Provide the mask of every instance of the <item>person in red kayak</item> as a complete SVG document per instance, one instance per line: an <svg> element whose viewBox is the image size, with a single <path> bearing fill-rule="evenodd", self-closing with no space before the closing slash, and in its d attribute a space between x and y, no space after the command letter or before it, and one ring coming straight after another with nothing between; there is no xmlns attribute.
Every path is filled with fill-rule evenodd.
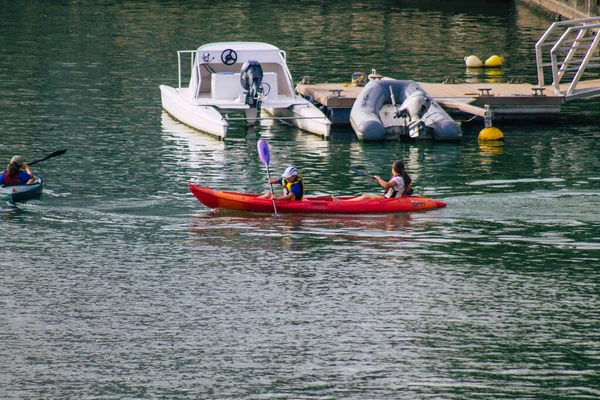
<svg viewBox="0 0 600 400"><path fill-rule="evenodd" d="M11 160L5 171L0 175L0 185L9 186L29 184L33 183L35 179L34 175L30 167L23 160L21 156L14 156ZM26 171L20 171L23 167Z"/></svg>
<svg viewBox="0 0 600 400"><path fill-rule="evenodd" d="M302 179L298 174L297 169L293 166L288 166L280 179L270 179L268 184L279 184L283 187L284 195L273 194L269 191L263 195L259 196L259 198L282 200L302 200L304 196L304 184Z"/></svg>
<svg viewBox="0 0 600 400"><path fill-rule="evenodd" d="M378 176L373 176L373 179L377 181L385 190L385 194L366 194L347 200L352 201L368 200L386 198L399 198L405 195L412 194L412 190L410 187L411 179L405 170L404 162L397 160L392 163L392 178L388 181L383 180Z"/></svg>

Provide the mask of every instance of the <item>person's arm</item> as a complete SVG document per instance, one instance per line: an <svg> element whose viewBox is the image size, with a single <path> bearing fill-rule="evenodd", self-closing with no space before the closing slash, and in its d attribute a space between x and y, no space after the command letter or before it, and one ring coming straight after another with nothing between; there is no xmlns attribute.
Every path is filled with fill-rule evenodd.
<svg viewBox="0 0 600 400"><path fill-rule="evenodd" d="M393 178L388 181L386 181L382 179L378 176L374 176L374 178L384 189L388 189L393 187L397 185L397 183Z"/></svg>
<svg viewBox="0 0 600 400"><path fill-rule="evenodd" d="M27 163L23 162L22 166L23 166L28 174L29 174L30 178L27 182L26 184L30 184L34 182L35 181L35 177L31 168Z"/></svg>
<svg viewBox="0 0 600 400"><path fill-rule="evenodd" d="M286 195L275 195L274 199L279 200L296 200L296 196L300 194L298 192L299 188L298 185L295 184L291 186L290 192Z"/></svg>

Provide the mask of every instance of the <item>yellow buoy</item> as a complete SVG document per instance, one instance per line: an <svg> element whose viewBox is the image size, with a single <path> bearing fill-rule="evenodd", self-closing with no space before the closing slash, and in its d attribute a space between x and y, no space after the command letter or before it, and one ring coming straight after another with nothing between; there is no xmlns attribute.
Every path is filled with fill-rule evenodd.
<svg viewBox="0 0 600 400"><path fill-rule="evenodd" d="M499 67L502 65L504 58L496 55L492 55L492 56L488 58L485 62L485 66L488 67Z"/></svg>
<svg viewBox="0 0 600 400"><path fill-rule="evenodd" d="M473 67L478 68L483 66L483 64L481 60L476 56L475 55L471 55L469 56L464 58L465 63L467 67Z"/></svg>
<svg viewBox="0 0 600 400"><path fill-rule="evenodd" d="M478 140L481 141L492 141L503 140L504 138L503 134L500 129L493 127L489 127L481 130L478 136Z"/></svg>

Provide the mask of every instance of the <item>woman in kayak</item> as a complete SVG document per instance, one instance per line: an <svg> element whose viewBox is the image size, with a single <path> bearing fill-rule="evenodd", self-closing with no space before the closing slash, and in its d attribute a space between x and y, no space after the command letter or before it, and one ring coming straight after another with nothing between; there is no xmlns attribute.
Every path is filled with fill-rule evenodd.
<svg viewBox="0 0 600 400"><path fill-rule="evenodd" d="M10 186L19 185L30 184L34 182L35 178L33 173L30 167L23 161L22 157L18 156L14 156L11 160L5 171L0 175L0 185ZM27 171L20 171L22 167Z"/></svg>
<svg viewBox="0 0 600 400"><path fill-rule="evenodd" d="M412 190L410 187L411 179L405 170L403 162L396 160L392 165L392 178L388 181L383 180L378 176L373 176L373 179L377 181L385 190L385 194L366 194L347 200L352 201L368 200L386 198L399 198L405 195L412 194Z"/></svg>
<svg viewBox="0 0 600 400"><path fill-rule="evenodd" d="M302 178L298 175L297 170L294 166L289 166L283 173L281 178L277 179L270 179L268 184L280 184L283 188L284 195L273 194L269 191L263 195L259 196L259 198L282 200L302 200L304 193L304 186Z"/></svg>

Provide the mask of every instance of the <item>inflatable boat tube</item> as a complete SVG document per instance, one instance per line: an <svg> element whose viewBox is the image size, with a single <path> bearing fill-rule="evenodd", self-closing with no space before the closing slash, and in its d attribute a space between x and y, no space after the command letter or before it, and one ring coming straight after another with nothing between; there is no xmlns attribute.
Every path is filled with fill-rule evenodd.
<svg viewBox="0 0 600 400"><path fill-rule="evenodd" d="M452 119L439 104L432 100L416 82L407 80L400 80L384 79L369 82L361 92L354 103L350 113L350 122L359 140L370 141L379 141L389 139L401 139L414 137L409 126L414 126L418 124L424 125L424 132L418 135L418 139L430 139L438 141L455 141L462 138L462 131L459 124ZM423 114L419 115L422 122L416 121L412 113L408 119L409 123L403 124L399 122L404 118L394 117L384 123L380 115L381 108L395 103L398 111L407 106L403 103L410 97L409 102L415 98L419 99L426 98L428 104L423 104ZM424 96L419 96L418 91L422 92Z"/></svg>

